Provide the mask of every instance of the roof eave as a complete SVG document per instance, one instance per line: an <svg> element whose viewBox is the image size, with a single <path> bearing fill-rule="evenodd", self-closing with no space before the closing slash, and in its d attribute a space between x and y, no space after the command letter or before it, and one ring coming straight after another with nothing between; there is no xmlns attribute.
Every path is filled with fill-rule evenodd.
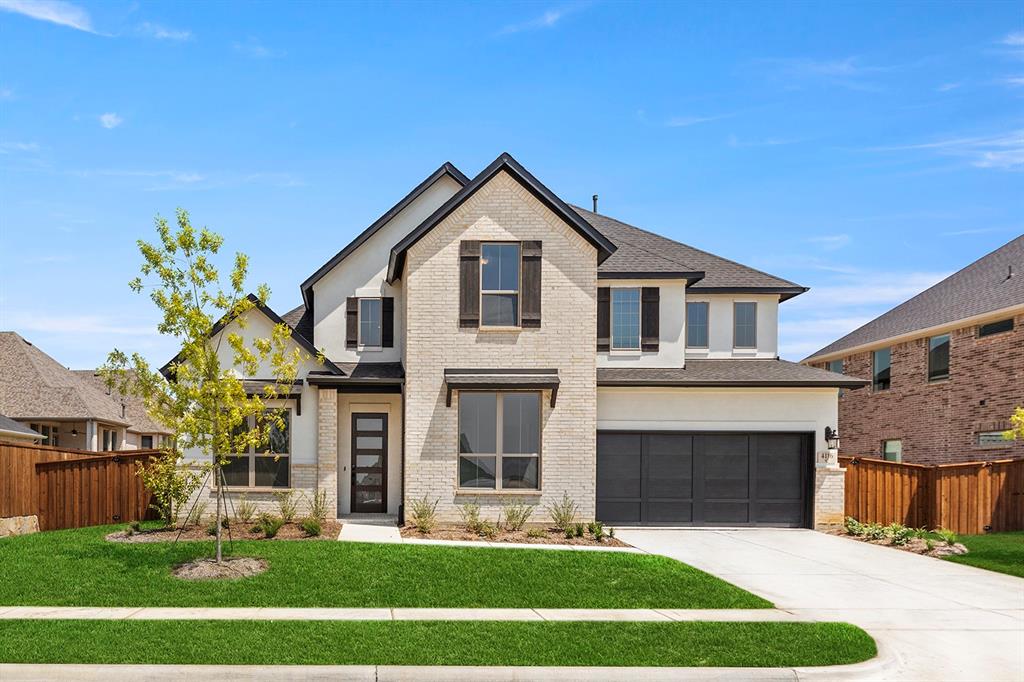
<svg viewBox="0 0 1024 682"><path fill-rule="evenodd" d="M759 287L738 286L734 287L701 287L695 290L696 294L704 293L709 294L750 294L779 295L781 303L794 297L809 291L809 287L797 286L781 286Z"/></svg>
<svg viewBox="0 0 1024 682"><path fill-rule="evenodd" d="M727 380L715 381L675 380L597 380L598 387L724 387L748 388L756 387L799 388L839 388L858 389L866 386L871 382L864 380L834 381L787 381L769 380L731 381Z"/></svg>
<svg viewBox="0 0 1024 682"><path fill-rule="evenodd" d="M666 271L662 272L654 271L629 271L607 272L602 273L599 269L598 274L598 280L658 279L683 279L687 280L687 288L700 281L705 277L705 272L701 271Z"/></svg>

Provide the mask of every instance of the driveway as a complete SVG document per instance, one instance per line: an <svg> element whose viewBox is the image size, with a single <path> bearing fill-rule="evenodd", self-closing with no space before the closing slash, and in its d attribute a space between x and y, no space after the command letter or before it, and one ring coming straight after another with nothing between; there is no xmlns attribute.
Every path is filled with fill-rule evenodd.
<svg viewBox="0 0 1024 682"><path fill-rule="evenodd" d="M759 529L727 530L657 530L616 528L617 537L645 551L669 556L715 575L774 602L778 608L813 619L851 622L865 629L900 661L886 671L886 679L921 680L1024 680L1024 579L807 530Z"/></svg>

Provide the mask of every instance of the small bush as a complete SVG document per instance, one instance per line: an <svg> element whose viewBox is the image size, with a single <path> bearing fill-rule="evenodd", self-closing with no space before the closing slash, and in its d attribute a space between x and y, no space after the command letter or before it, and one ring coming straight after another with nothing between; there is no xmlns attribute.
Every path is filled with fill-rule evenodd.
<svg viewBox="0 0 1024 682"><path fill-rule="evenodd" d="M530 538L544 538L548 537L547 531L542 528L532 528L527 531L527 536Z"/></svg>
<svg viewBox="0 0 1024 682"><path fill-rule="evenodd" d="M930 552L934 549L935 545L935 541L929 537L924 538L926 550Z"/></svg>
<svg viewBox="0 0 1024 682"><path fill-rule="evenodd" d="M215 518L208 523L206 530L207 534L211 536L216 536L217 526ZM229 528L229 521L226 516L221 519L221 528L225 530Z"/></svg>
<svg viewBox="0 0 1024 682"><path fill-rule="evenodd" d="M480 533L482 521L480 517L481 509L480 505L478 501L471 502L459 506L460 514L467 531L478 534Z"/></svg>
<svg viewBox="0 0 1024 682"><path fill-rule="evenodd" d="M317 537L321 535L322 531L322 526L319 520L311 516L304 519L301 523L301 528L307 537Z"/></svg>
<svg viewBox="0 0 1024 682"><path fill-rule="evenodd" d="M585 525L582 523L577 523L573 526L575 537L580 538L585 537L586 529Z"/></svg>
<svg viewBox="0 0 1024 682"><path fill-rule="evenodd" d="M436 526L436 507L439 500L435 499L431 504L426 495L421 498L410 502L410 521L415 528L422 534L429 534Z"/></svg>
<svg viewBox="0 0 1024 682"><path fill-rule="evenodd" d="M497 536L499 529L497 524L487 521L482 521L480 524L479 535L488 539L493 539Z"/></svg>
<svg viewBox="0 0 1024 682"><path fill-rule="evenodd" d="M943 528L934 529L934 532L942 542L949 546L955 545L958 541L958 535L953 531Z"/></svg>
<svg viewBox="0 0 1024 682"><path fill-rule="evenodd" d="M327 504L327 497L326 490L321 489L316 491L311 498L307 498L309 509L309 517L318 521L321 525L325 522L328 513Z"/></svg>
<svg viewBox="0 0 1024 682"><path fill-rule="evenodd" d="M573 539L575 536L575 528L571 526L565 530L564 535L566 539Z"/></svg>
<svg viewBox="0 0 1024 682"><path fill-rule="evenodd" d="M235 518L238 522L246 524L250 523L255 516L256 512L256 508L255 504L249 501L244 493L238 500L235 506Z"/></svg>
<svg viewBox="0 0 1024 682"><path fill-rule="evenodd" d="M279 508L280 516L284 523L291 523L295 518L297 511L297 503L294 497L294 490L274 492L274 496L277 501Z"/></svg>
<svg viewBox="0 0 1024 682"><path fill-rule="evenodd" d="M878 523L870 523L864 525L864 531L863 535L866 539L874 541L884 540L886 537L886 531L885 527Z"/></svg>
<svg viewBox="0 0 1024 682"><path fill-rule="evenodd" d="M844 519L844 528L849 535L858 536L864 535L865 529L864 525L852 517L849 516Z"/></svg>
<svg viewBox="0 0 1024 682"><path fill-rule="evenodd" d="M601 522L594 521L588 524L588 530L593 537L596 541L601 542L605 536L603 525Z"/></svg>
<svg viewBox="0 0 1024 682"><path fill-rule="evenodd" d="M263 533L264 537L268 539L274 538L285 523L282 518L266 514L260 516L257 527L259 531Z"/></svg>
<svg viewBox="0 0 1024 682"><path fill-rule="evenodd" d="M504 522L505 528L510 531L515 532L522 530L525 525L528 521L534 510L534 506L512 499L506 501L503 508Z"/></svg>
<svg viewBox="0 0 1024 682"><path fill-rule="evenodd" d="M196 526L200 524L208 506L208 502L204 500L197 502L185 520L185 526Z"/></svg>
<svg viewBox="0 0 1024 682"><path fill-rule="evenodd" d="M885 528L886 533L891 543L896 546L906 546L914 536L915 530L898 523L893 523Z"/></svg>
<svg viewBox="0 0 1024 682"><path fill-rule="evenodd" d="M559 531L566 531L573 527L578 513L578 506L569 496L567 492L563 492L562 501L546 507L554 525Z"/></svg>

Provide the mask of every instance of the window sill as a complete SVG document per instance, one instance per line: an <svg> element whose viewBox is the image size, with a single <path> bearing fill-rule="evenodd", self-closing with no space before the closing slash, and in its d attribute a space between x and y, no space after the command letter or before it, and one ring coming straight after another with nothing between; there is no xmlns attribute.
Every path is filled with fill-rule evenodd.
<svg viewBox="0 0 1024 682"><path fill-rule="evenodd" d="M614 356L641 356L643 353L642 349L617 349L613 348L609 350L609 355Z"/></svg>
<svg viewBox="0 0 1024 682"><path fill-rule="evenodd" d="M501 333L518 332L522 331L522 327L518 326L486 326L480 325L476 330L480 332L497 332Z"/></svg>
<svg viewBox="0 0 1024 682"><path fill-rule="evenodd" d="M455 492L456 496L490 496L494 497L511 496L539 496L543 493L541 489L499 489L477 488L457 488Z"/></svg>
<svg viewBox="0 0 1024 682"><path fill-rule="evenodd" d="M928 379L926 383L929 385L939 385L946 384L950 382L950 377L946 377L933 379Z"/></svg>
<svg viewBox="0 0 1024 682"><path fill-rule="evenodd" d="M385 349L381 346L358 346L356 350L359 352L380 352Z"/></svg>
<svg viewBox="0 0 1024 682"><path fill-rule="evenodd" d="M214 492L221 491L229 493L245 492L258 493L290 492L298 490L291 487L258 487L236 486L227 486L220 488L215 486L210 489Z"/></svg>

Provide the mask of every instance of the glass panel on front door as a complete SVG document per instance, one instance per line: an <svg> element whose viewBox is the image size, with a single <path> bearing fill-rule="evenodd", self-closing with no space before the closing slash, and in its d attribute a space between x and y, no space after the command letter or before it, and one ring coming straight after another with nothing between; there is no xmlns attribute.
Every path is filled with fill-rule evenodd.
<svg viewBox="0 0 1024 682"><path fill-rule="evenodd" d="M386 493L387 427L387 414L371 414L361 413L352 415L352 465L351 488L351 512L356 513L386 513Z"/></svg>

